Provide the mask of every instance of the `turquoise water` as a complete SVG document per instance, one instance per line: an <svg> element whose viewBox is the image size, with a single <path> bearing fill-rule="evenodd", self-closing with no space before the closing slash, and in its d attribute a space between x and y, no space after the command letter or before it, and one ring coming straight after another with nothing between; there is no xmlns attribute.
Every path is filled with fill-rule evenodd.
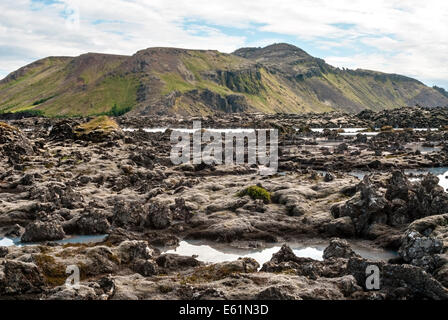
<svg viewBox="0 0 448 320"><path fill-rule="evenodd" d="M108 235L88 235L86 236L75 236L67 238L62 240L52 241L53 242L61 244L76 243L90 243L101 242L105 240L107 236ZM0 246L22 246L33 245L37 245L40 243L22 243L19 238L0 238Z"/></svg>

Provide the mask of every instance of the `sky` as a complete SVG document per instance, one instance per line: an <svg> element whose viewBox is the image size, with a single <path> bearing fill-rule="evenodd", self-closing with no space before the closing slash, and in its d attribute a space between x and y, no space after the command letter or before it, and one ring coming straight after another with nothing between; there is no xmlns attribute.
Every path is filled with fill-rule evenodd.
<svg viewBox="0 0 448 320"><path fill-rule="evenodd" d="M401 74L416 78L428 85L437 85L448 89L448 1L424 0L276 0L60 0L0 0L0 79L15 70L38 59L50 56L75 56L89 52L95 52L130 55L141 49L162 46L196 49L214 49L228 53L242 47L261 47L274 43L285 42L295 45L335 66L353 69L360 68Z"/></svg>

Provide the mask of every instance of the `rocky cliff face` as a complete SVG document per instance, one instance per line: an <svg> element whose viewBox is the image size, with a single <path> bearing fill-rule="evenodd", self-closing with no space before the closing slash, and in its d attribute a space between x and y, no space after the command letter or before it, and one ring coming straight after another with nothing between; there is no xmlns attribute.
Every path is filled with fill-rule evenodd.
<svg viewBox="0 0 448 320"><path fill-rule="evenodd" d="M231 55L209 50L190 50L170 48L151 48L142 50L131 56L120 56L90 53L73 58L67 57L50 57L33 63L14 72L0 82L0 112L28 112L52 116L63 115L88 115L103 114L120 115L130 111L134 114L175 114L205 115L220 112L249 112L282 113L321 112L336 110L356 112L366 109L378 110L417 105L428 107L448 106L448 98L439 90L427 87L417 80L402 76L365 70L343 70L336 68L296 47L288 44L276 44L263 48L241 48Z"/></svg>

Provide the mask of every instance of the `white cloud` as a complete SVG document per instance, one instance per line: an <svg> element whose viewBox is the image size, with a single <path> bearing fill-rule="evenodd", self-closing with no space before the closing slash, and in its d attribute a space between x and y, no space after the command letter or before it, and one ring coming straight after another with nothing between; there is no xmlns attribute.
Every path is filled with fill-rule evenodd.
<svg viewBox="0 0 448 320"><path fill-rule="evenodd" d="M316 51L340 49L344 52L337 55L330 53L323 57L330 63L347 67L359 67L404 74L426 80L443 82L448 80L448 67L446 63L446 53L448 49L448 2L433 0L377 0L373 1L357 0L285 0L281 1L261 0L188 0L184 1L172 0L98 0L94 1L66 0L49 6L32 4L31 0L17 0L9 3L0 2L0 70L11 71L37 58L53 55L76 55L91 51L124 54L131 54L140 49L153 46L170 46L203 49L215 49L226 52L230 52L242 46L256 44L267 44L269 40L281 38L282 34L297 39L297 43L304 41L315 43ZM226 29L221 27L239 28L256 32L253 38L246 32L242 35L226 33ZM12 57L4 52L12 48L15 53L23 49L24 54Z"/></svg>

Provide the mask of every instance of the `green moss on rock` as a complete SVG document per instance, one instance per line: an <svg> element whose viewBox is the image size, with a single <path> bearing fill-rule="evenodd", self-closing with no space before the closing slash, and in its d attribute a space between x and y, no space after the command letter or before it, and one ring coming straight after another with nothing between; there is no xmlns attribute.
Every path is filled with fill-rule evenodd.
<svg viewBox="0 0 448 320"><path fill-rule="evenodd" d="M99 116L86 123L81 124L74 128L74 132L77 138L83 140L98 142L111 140L115 140L122 137L122 132L119 126L116 121L107 116Z"/></svg>
<svg viewBox="0 0 448 320"><path fill-rule="evenodd" d="M57 262L52 256L45 254L39 254L34 256L34 260L36 264L42 272L45 281L47 285L55 287L59 286L64 284L68 276L65 271L66 271L66 267L62 264Z"/></svg>
<svg viewBox="0 0 448 320"><path fill-rule="evenodd" d="M243 190L238 193L238 196L242 197L247 195L251 197L254 201L258 199L263 200L264 203L270 203L271 201L271 194L267 190L262 187L258 186L252 186Z"/></svg>

